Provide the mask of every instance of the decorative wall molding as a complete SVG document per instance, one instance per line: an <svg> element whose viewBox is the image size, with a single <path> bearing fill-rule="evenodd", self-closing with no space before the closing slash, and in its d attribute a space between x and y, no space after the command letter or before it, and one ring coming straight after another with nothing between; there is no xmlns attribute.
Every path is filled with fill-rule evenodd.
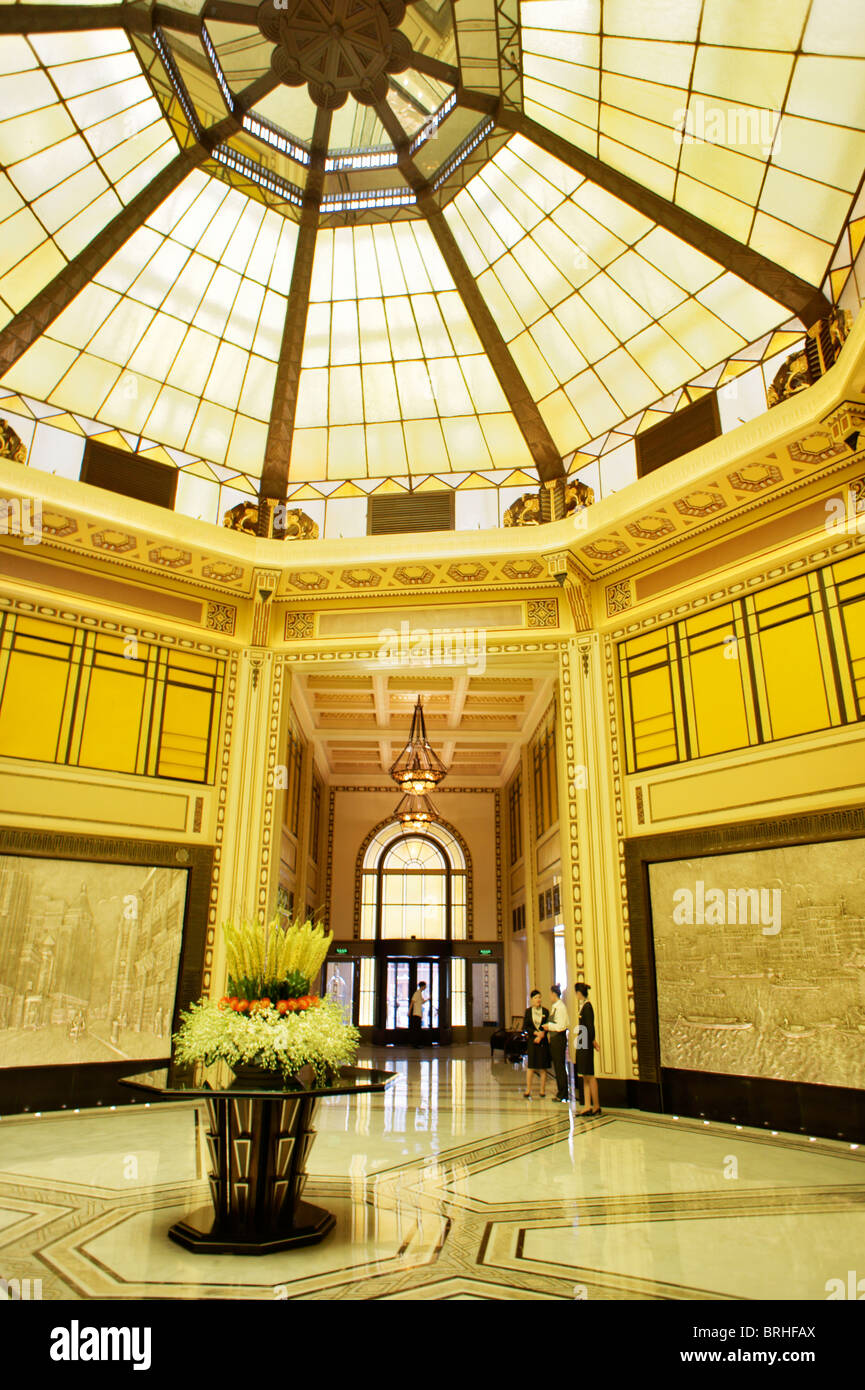
<svg viewBox="0 0 865 1390"><path fill-rule="evenodd" d="M616 851L626 978L628 1021L632 1075L639 1076L639 1061L637 1045L636 1007L627 874L622 762L620 746L620 719L613 644L609 636L603 639L604 684L615 814ZM638 788L639 795L638 814L642 805L642 788Z"/></svg>
<svg viewBox="0 0 865 1390"><path fill-rule="evenodd" d="M207 601L206 624L207 628L230 636L235 634L237 611L235 606L221 602Z"/></svg>
<svg viewBox="0 0 865 1390"><path fill-rule="evenodd" d="M261 863L259 868L258 907L262 921L267 912L271 871L270 863L273 847L274 823L274 812L276 801L275 778L275 768L282 755L279 736L281 723L283 688L286 673L282 662L278 657L273 663L269 696L266 765L262 827ZM279 855L277 850L277 873L278 877Z"/></svg>
<svg viewBox="0 0 865 1390"><path fill-rule="evenodd" d="M537 599L529 599L526 606L527 618L527 626L532 629L553 628L558 628L559 624L558 601L554 598L539 598Z"/></svg>
<svg viewBox="0 0 865 1390"><path fill-rule="evenodd" d="M313 638L315 633L315 613L308 611L290 611L285 614L283 640L301 640Z"/></svg>
<svg viewBox="0 0 865 1390"><path fill-rule="evenodd" d="M808 571L833 562L865 545L865 534L859 535L852 531L844 539L783 563L778 563L746 578L732 580L728 585L712 587L709 593L700 593L690 599L639 619L625 626L610 631L608 635L615 642L656 625L666 625L696 610L708 608L757 589L777 582L786 576Z"/></svg>
<svg viewBox="0 0 865 1390"><path fill-rule="evenodd" d="M121 637L135 637L147 642L194 651L210 656L225 659L232 655L232 649L201 641L194 638L181 637L128 622L119 622L106 617L96 617L70 607L39 603L0 592L0 608L16 612L30 617L45 618L68 624L101 631ZM4 580L0 574L0 584Z"/></svg>
<svg viewBox="0 0 865 1390"><path fill-rule="evenodd" d="M497 789L495 793L495 862L496 884L496 935L498 940L502 940L503 932L503 884L502 861L502 799L501 792Z"/></svg>
<svg viewBox="0 0 865 1390"><path fill-rule="evenodd" d="M325 872L325 891L324 896L325 918L325 926L329 929L332 906L333 856L335 809L335 794L337 789L331 784L328 789L327 834L327 848Z"/></svg>
<svg viewBox="0 0 865 1390"><path fill-rule="evenodd" d="M612 617L630 608L633 603L633 585L631 579L622 579L606 587L605 591L607 616Z"/></svg>
<svg viewBox="0 0 865 1390"><path fill-rule="evenodd" d="M213 858L202 986L204 993L210 994L220 887L222 854L225 835L230 762L237 703L239 668L239 659L235 654L229 662L225 681L223 726L217 778L217 798Z"/></svg>
<svg viewBox="0 0 865 1390"><path fill-rule="evenodd" d="M568 894L572 907L574 942L574 957L578 975L585 977L585 958L580 865L579 826L577 795L577 736L574 683L576 651L576 641L572 639L560 646L558 711L559 733L557 758L564 761L566 788L566 805L559 805L559 831L562 874L568 873L569 881L563 888ZM531 786L524 788L527 799L532 800Z"/></svg>

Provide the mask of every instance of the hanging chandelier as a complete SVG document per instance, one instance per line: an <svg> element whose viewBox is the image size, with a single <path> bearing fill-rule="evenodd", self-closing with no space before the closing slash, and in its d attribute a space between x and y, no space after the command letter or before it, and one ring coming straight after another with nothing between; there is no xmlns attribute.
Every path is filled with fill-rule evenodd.
<svg viewBox="0 0 865 1390"><path fill-rule="evenodd" d="M410 793L406 793L399 802L394 813L395 817L401 824L405 833L421 832L431 824L439 819L438 814L427 796Z"/></svg>
<svg viewBox="0 0 865 1390"><path fill-rule="evenodd" d="M447 769L432 748L427 737L421 700L418 696L413 715L409 740L390 769L390 775L406 794L422 797L440 782L446 775Z"/></svg>

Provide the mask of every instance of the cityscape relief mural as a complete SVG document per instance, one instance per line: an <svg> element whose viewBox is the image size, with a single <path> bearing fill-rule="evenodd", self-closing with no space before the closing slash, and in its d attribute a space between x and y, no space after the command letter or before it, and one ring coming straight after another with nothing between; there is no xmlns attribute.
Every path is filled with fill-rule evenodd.
<svg viewBox="0 0 865 1390"><path fill-rule="evenodd" d="M658 996L661 1065L665 1067L865 1088L865 842L861 838L652 864L649 871Z"/></svg>
<svg viewBox="0 0 865 1390"><path fill-rule="evenodd" d="M8 856L0 856L0 1067L75 1064L168 1056L183 930L187 877L186 870Z"/></svg>

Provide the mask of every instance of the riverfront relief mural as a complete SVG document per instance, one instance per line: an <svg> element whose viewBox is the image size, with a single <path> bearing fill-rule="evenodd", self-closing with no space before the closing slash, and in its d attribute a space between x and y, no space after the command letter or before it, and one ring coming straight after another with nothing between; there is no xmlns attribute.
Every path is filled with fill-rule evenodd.
<svg viewBox="0 0 865 1390"><path fill-rule="evenodd" d="M38 1066L168 1057L183 931L187 881L186 870L0 855L0 1067Z"/></svg>
<svg viewBox="0 0 865 1390"><path fill-rule="evenodd" d="M661 1063L664 1067L865 1088L865 840L850 839L652 864L649 871L658 997Z"/></svg>

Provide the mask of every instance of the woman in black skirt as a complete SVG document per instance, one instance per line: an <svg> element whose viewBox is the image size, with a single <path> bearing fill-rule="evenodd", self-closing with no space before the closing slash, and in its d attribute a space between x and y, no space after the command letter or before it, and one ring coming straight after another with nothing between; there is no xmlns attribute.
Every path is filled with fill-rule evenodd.
<svg viewBox="0 0 865 1390"><path fill-rule="evenodd" d="M524 1015L523 1030L528 1036L526 1091L523 1098L530 1098L534 1071L540 1071L540 1098L544 1097L548 1070L551 1064L551 1057L548 1039L542 1025L549 1019L549 1011L541 1005L541 994L539 990L533 990L530 997L530 1004Z"/></svg>
<svg viewBox="0 0 865 1390"><path fill-rule="evenodd" d="M578 1114L601 1114L597 1081L594 1074L594 1051L601 1051L595 1037L595 1029L593 1008L588 999L590 986L579 981L574 987L579 1007L574 1062L575 1076L582 1076L584 1083L583 1095L584 1107Z"/></svg>

